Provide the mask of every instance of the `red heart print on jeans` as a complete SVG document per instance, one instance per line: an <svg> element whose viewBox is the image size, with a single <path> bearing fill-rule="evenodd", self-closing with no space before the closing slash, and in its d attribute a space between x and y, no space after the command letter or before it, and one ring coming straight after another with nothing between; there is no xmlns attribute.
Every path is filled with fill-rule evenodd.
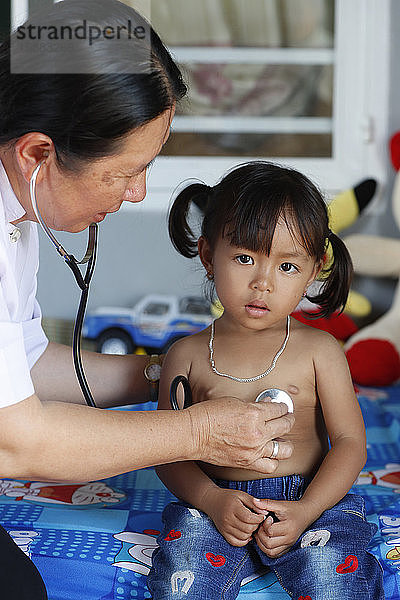
<svg viewBox="0 0 400 600"><path fill-rule="evenodd" d="M211 565L215 567L220 567L224 565L226 561L225 557L221 555L214 555L213 553L209 552L207 553L206 554L206 558Z"/></svg>
<svg viewBox="0 0 400 600"><path fill-rule="evenodd" d="M308 595L306 596L301 596L297 599L300 600L312 600L310 596Z"/></svg>
<svg viewBox="0 0 400 600"><path fill-rule="evenodd" d="M355 572L358 568L358 566L359 566L357 557L354 555L348 555L345 559L344 563L342 563L337 566L336 571L339 574L347 574Z"/></svg>
<svg viewBox="0 0 400 600"><path fill-rule="evenodd" d="M179 539L181 536L181 532L176 530L172 529L167 535L164 539L166 541L171 541L177 539Z"/></svg>

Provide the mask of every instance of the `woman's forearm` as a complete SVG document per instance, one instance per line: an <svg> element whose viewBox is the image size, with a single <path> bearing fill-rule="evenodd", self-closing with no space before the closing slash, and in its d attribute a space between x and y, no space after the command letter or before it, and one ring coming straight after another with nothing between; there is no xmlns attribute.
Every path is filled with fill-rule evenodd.
<svg viewBox="0 0 400 600"><path fill-rule="evenodd" d="M191 419L187 412L104 411L82 406L51 402L42 403L35 395L24 401L0 410L0 426L3 433L0 445L0 472L2 477L54 480L59 481L85 481L103 478L140 468L167 462L186 460L197 455L196 438L191 431Z"/></svg>
<svg viewBox="0 0 400 600"><path fill-rule="evenodd" d="M84 351L82 354L85 373L97 406L101 408L146 402L150 399L150 391L149 382L144 378L143 370L149 359L149 356L135 355L117 356L100 354L93 352ZM72 351L70 347L50 342L47 349L34 366L31 371L36 393L42 401L54 401L81 404L85 402L76 377L72 357Z"/></svg>

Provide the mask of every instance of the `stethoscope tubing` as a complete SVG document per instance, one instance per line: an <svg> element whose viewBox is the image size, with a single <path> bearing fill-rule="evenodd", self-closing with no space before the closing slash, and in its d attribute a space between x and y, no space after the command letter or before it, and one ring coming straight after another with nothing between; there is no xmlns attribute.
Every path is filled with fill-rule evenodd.
<svg viewBox="0 0 400 600"><path fill-rule="evenodd" d="M85 255L82 260L78 261L73 255L68 253L58 240L44 221L41 215L37 204L36 191L36 180L41 167L45 162L43 159L36 167L30 180L30 195L32 206L39 224L58 252L72 271L76 281L81 291L81 297L74 325L72 350L75 372L83 395L88 406L97 407L87 381L82 362L81 351L81 337L82 329L88 298L90 283L94 273L97 255L98 239L98 224L92 223L89 227L88 242ZM86 270L83 276L78 265L82 265L87 264Z"/></svg>
<svg viewBox="0 0 400 600"><path fill-rule="evenodd" d="M183 385L184 400L182 409L184 409L192 405L192 394L189 382L187 378L182 375L177 375L173 380L170 387L170 404L172 409L176 410L180 410L177 399L177 390L179 385Z"/></svg>

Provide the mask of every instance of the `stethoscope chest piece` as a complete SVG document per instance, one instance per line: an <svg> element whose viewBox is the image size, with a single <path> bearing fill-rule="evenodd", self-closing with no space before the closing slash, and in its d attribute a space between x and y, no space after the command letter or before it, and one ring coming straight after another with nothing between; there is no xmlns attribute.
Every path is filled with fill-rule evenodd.
<svg viewBox="0 0 400 600"><path fill-rule="evenodd" d="M294 409L293 401L288 393L278 388L271 388L262 391L256 398L254 402L268 402L285 403L288 408L288 412L293 413Z"/></svg>

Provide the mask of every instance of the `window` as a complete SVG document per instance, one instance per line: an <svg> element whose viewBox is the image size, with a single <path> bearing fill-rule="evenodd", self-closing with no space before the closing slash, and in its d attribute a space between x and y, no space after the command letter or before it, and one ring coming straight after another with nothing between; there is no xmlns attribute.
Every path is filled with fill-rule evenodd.
<svg viewBox="0 0 400 600"><path fill-rule="evenodd" d="M162 316L168 314L171 305L167 304L157 303L153 302L145 306L143 310L143 314L147 315L158 316Z"/></svg>
<svg viewBox="0 0 400 600"><path fill-rule="evenodd" d="M188 98L178 107L174 123L174 132L164 150L164 155L179 156L332 156L332 130L334 51L334 0L295 0L297 4L272 0L234 0L200 3L196 0L157 0L152 6L152 20L180 64L189 87Z"/></svg>
<svg viewBox="0 0 400 600"><path fill-rule="evenodd" d="M179 312L186 314L199 315L210 315L210 304L204 298L198 297L189 297L185 298L182 298L179 303Z"/></svg>

